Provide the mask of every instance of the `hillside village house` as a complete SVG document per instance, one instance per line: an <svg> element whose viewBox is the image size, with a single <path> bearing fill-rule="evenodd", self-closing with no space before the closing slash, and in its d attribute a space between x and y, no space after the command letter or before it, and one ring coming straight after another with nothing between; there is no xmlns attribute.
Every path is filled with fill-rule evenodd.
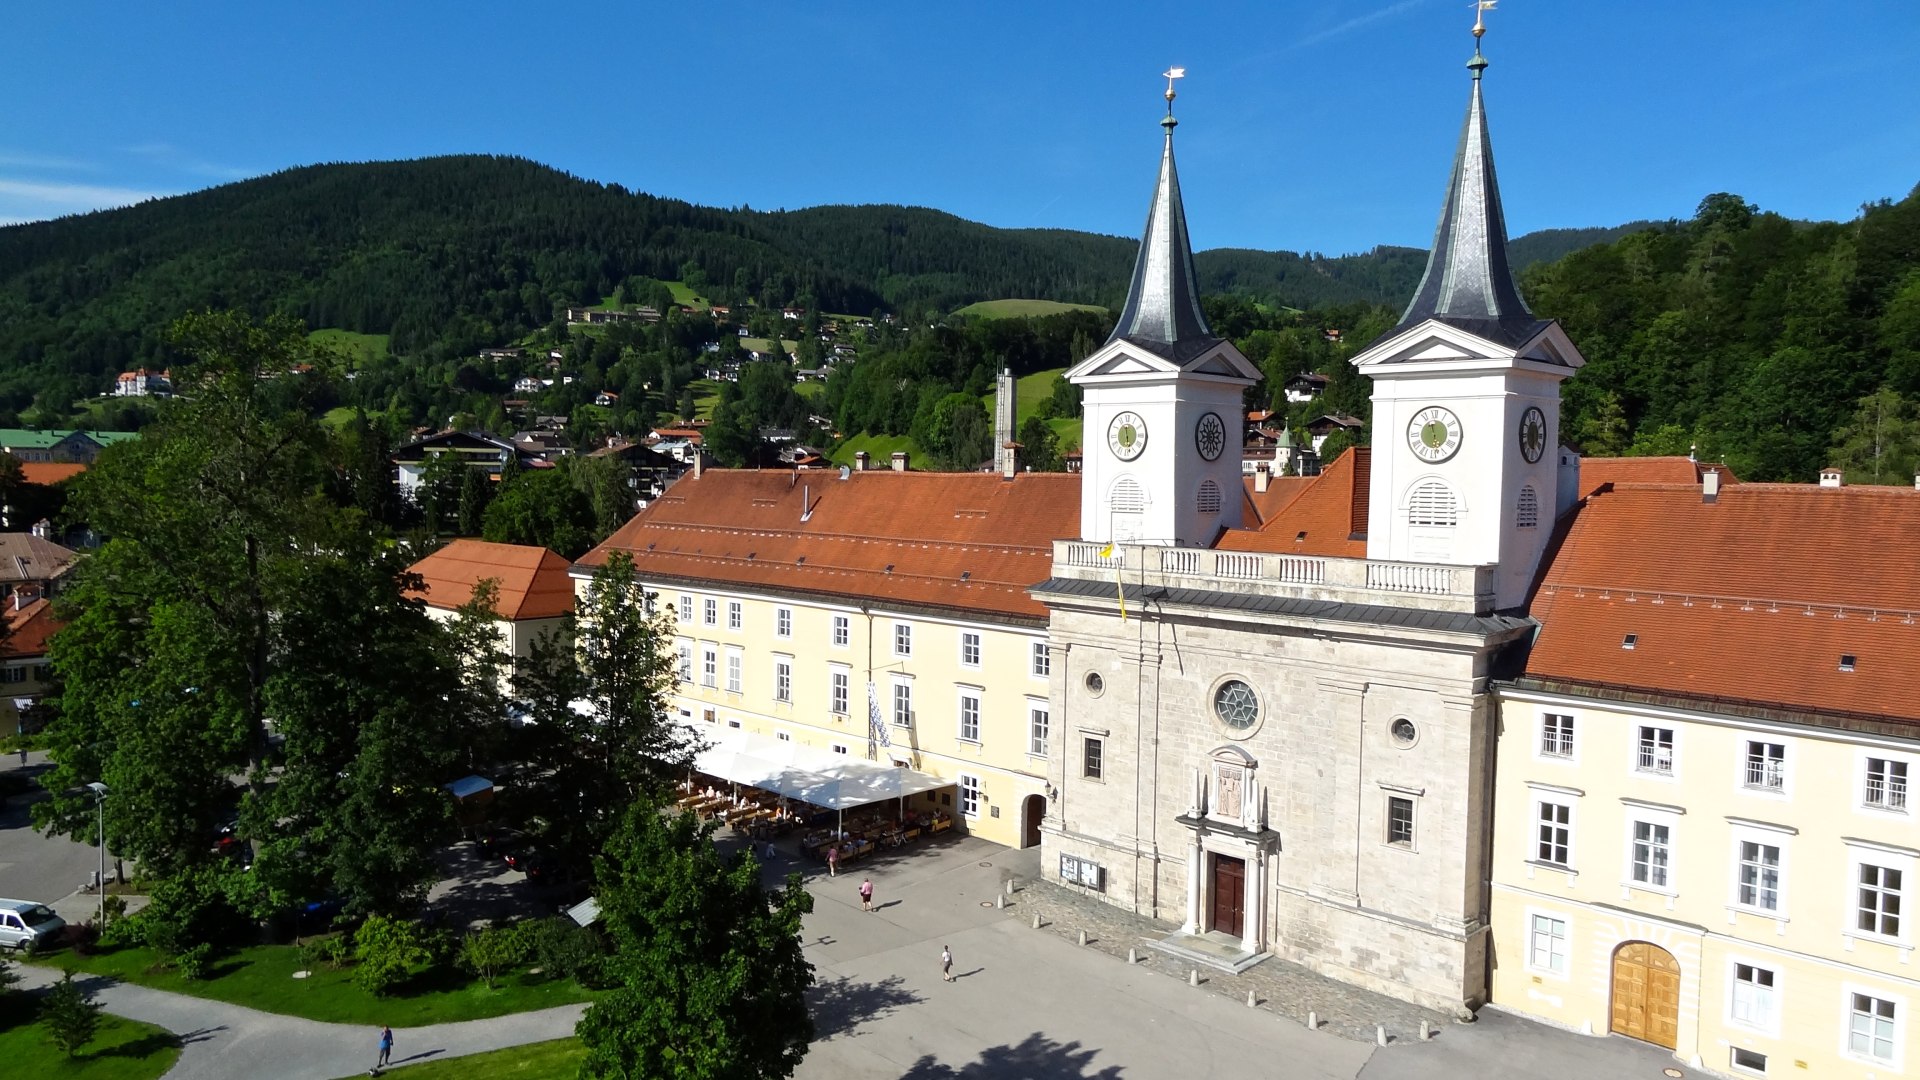
<svg viewBox="0 0 1920 1080"><path fill-rule="evenodd" d="M567 560L544 547L493 543L470 539L457 539L446 544L409 568L423 580L418 597L426 603L429 616L439 620L450 620L472 599L477 585L490 579L498 590L494 604L495 624L504 650L515 659L529 656L536 640L564 629L567 616L574 610L574 593Z"/></svg>
<svg viewBox="0 0 1920 1080"><path fill-rule="evenodd" d="M49 462L91 464L105 447L117 442L138 437L138 433L68 430L0 429L0 451L9 454L24 463Z"/></svg>
<svg viewBox="0 0 1920 1080"><path fill-rule="evenodd" d="M54 620L49 599L25 590L16 590L5 600L4 615L7 636L0 643L0 736L31 733L37 729L41 718L35 714L51 678L47 660L48 642L60 625Z"/></svg>
<svg viewBox="0 0 1920 1080"><path fill-rule="evenodd" d="M151 371L143 368L118 374L113 392L115 397L171 396L172 388L169 371Z"/></svg>
<svg viewBox="0 0 1920 1080"><path fill-rule="evenodd" d="M476 432L445 431L397 448L391 459L395 464L398 493L406 499L415 501L428 464L436 455L449 454L465 466L485 472L490 479L498 479L508 462L517 460L522 465L531 465L539 459L530 457L512 443L484 433Z"/></svg>

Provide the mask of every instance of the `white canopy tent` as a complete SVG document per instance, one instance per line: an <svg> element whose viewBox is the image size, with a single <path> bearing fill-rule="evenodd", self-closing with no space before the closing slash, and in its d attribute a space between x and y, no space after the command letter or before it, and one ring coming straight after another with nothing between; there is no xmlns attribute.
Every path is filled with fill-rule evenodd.
<svg viewBox="0 0 1920 1080"><path fill-rule="evenodd" d="M840 811L951 786L952 782L899 766L881 764L737 729L689 728L691 738L710 744L694 758L693 768L709 775L767 791L820 808Z"/></svg>

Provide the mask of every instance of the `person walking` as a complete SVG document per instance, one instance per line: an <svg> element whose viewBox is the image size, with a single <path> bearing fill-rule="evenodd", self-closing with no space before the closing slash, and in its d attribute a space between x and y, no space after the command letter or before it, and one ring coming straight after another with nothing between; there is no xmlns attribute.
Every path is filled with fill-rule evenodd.
<svg viewBox="0 0 1920 1080"><path fill-rule="evenodd" d="M838 849L838 841L828 847L827 854L827 863L829 870L830 877L837 877Z"/></svg>
<svg viewBox="0 0 1920 1080"><path fill-rule="evenodd" d="M873 885L869 877L860 886L859 891L864 911L871 912L872 908Z"/></svg>
<svg viewBox="0 0 1920 1080"><path fill-rule="evenodd" d="M390 1026L383 1026L378 1042L378 1056L375 1068L370 1071L370 1075L378 1075L379 1070L389 1065L393 1042L393 1035Z"/></svg>
<svg viewBox="0 0 1920 1080"><path fill-rule="evenodd" d="M951 973L953 961L952 955L948 946L943 945L941 956L942 976L944 981L950 982L954 981Z"/></svg>

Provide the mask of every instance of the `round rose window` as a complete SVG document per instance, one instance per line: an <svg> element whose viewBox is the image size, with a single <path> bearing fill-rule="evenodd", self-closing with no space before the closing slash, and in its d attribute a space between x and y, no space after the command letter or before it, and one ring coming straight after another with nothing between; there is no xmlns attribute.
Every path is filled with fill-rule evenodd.
<svg viewBox="0 0 1920 1080"><path fill-rule="evenodd" d="M1252 727L1259 720L1259 703L1253 688L1242 680L1229 680L1221 685L1215 693L1214 708L1223 723L1236 730L1244 730Z"/></svg>
<svg viewBox="0 0 1920 1080"><path fill-rule="evenodd" d="M1088 672L1083 683L1090 694L1096 696L1100 695L1104 689L1104 680L1098 672Z"/></svg>

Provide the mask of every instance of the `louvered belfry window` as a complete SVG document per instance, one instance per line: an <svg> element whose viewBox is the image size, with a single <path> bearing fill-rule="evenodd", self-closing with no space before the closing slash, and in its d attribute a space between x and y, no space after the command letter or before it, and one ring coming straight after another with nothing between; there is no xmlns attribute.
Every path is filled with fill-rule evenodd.
<svg viewBox="0 0 1920 1080"><path fill-rule="evenodd" d="M1409 523L1418 526L1430 526L1451 527L1457 525L1457 507L1453 493L1447 485L1437 480L1428 480L1416 486L1409 497Z"/></svg>
<svg viewBox="0 0 1920 1080"><path fill-rule="evenodd" d="M1121 478L1112 488L1111 507L1112 511L1122 513L1144 513L1145 505L1144 491L1139 482L1131 478Z"/></svg>
<svg viewBox="0 0 1920 1080"><path fill-rule="evenodd" d="M1197 510L1201 513L1219 513L1222 503L1222 496L1220 487L1213 480L1209 479L1203 481L1199 486L1197 498Z"/></svg>
<svg viewBox="0 0 1920 1080"><path fill-rule="evenodd" d="M1516 528L1533 528L1538 526L1539 510L1538 495L1530 484L1522 487L1519 493L1516 512Z"/></svg>

